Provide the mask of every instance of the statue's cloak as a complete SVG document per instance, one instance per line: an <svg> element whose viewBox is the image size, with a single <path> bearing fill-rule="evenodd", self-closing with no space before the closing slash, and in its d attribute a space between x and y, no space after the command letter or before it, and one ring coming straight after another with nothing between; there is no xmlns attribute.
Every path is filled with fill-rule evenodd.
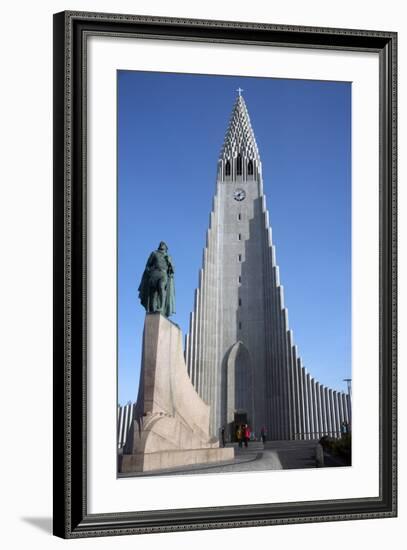
<svg viewBox="0 0 407 550"><path fill-rule="evenodd" d="M151 272L154 268L155 256L155 252L152 252L148 260L138 289L140 302L147 311L151 311L150 304L150 286ZM175 295L174 272L174 268L171 257L167 256L166 258L168 263L167 280L165 302L162 313L167 317L175 313Z"/></svg>

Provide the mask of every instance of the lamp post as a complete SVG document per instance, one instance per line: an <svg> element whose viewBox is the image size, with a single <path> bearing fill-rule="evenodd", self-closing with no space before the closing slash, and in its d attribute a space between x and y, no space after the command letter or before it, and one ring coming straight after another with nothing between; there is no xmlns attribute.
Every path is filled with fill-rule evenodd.
<svg viewBox="0 0 407 550"><path fill-rule="evenodd" d="M349 395L351 397L352 388L351 387L352 380L351 378L347 378L342 380L347 383L348 396Z"/></svg>
<svg viewBox="0 0 407 550"><path fill-rule="evenodd" d="M352 389L352 380L351 378L342 379L347 383L348 397L348 404L349 422L351 425L351 421L352 411L351 413L352 407L351 403Z"/></svg>

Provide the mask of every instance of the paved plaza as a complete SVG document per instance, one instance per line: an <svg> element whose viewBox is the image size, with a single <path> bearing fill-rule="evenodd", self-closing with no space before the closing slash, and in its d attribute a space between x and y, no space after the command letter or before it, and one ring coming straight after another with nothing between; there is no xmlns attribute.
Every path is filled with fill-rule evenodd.
<svg viewBox="0 0 407 550"><path fill-rule="evenodd" d="M233 461L211 464L186 466L151 472L127 474L120 474L120 477L130 477L144 475L154 476L170 474L183 475L210 473L225 473L275 470L296 469L313 468L317 467L317 450L318 442L314 440L308 441L271 441L264 444L260 442L249 442L248 447L239 448L237 444L227 444L228 447L234 446L235 452L235 457ZM341 466L341 463L330 460L328 466Z"/></svg>

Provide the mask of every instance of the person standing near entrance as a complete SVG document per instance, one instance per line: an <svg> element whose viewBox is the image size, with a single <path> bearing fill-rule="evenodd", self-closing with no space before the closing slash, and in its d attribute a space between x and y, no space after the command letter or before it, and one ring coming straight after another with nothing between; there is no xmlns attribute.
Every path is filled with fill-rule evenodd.
<svg viewBox="0 0 407 550"><path fill-rule="evenodd" d="M248 443L250 439L251 433L249 426L246 424L244 427L244 441L245 447L248 447Z"/></svg>
<svg viewBox="0 0 407 550"><path fill-rule="evenodd" d="M242 447L243 433L243 431L241 425L238 425L236 432L236 438L238 442L239 447Z"/></svg>
<svg viewBox="0 0 407 550"><path fill-rule="evenodd" d="M221 434L222 446L225 447L225 428L223 425L221 429Z"/></svg>
<svg viewBox="0 0 407 550"><path fill-rule="evenodd" d="M267 430L265 426L262 426L261 431L261 439L263 443L264 444L266 440L267 432Z"/></svg>

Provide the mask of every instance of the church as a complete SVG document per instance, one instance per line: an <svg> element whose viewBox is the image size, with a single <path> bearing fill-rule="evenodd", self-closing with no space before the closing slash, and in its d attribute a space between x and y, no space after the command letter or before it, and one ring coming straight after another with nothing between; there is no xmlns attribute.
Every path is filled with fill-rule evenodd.
<svg viewBox="0 0 407 550"><path fill-rule="evenodd" d="M288 316L276 258L263 184L261 159L242 90L239 90L218 162L216 187L203 256L203 265L199 272L199 285L195 292L195 302L185 343L185 357L190 379L201 398L211 407L210 426L212 435L218 437L223 427L229 439L233 439L237 423L248 423L257 437L264 428L270 440L318 439L324 435L338 436L344 422L351 424L351 395L321 385L304 367L288 323Z"/></svg>

